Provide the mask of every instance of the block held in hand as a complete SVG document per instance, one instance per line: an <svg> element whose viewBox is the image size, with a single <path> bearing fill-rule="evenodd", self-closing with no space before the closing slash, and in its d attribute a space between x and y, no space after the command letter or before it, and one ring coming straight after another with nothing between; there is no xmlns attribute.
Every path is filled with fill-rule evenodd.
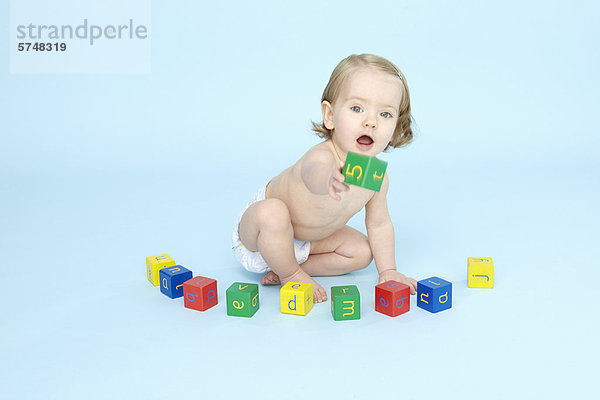
<svg viewBox="0 0 600 400"><path fill-rule="evenodd" d="M344 175L346 183L362 187L379 192L381 187L387 166L387 162L380 160L375 157L372 157L352 152L348 152L345 165L342 171Z"/></svg>

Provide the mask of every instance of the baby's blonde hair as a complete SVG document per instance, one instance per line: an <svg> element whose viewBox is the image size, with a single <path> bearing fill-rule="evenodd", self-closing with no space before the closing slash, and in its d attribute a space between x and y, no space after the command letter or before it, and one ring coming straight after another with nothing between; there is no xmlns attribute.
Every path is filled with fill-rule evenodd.
<svg viewBox="0 0 600 400"><path fill-rule="evenodd" d="M405 77L398 67L388 60L382 57L370 54L362 54L358 55L352 54L340 62L333 71L323 93L321 102L327 101L332 104L336 101L343 85L348 79L353 72L362 67L371 67L398 77L402 83L403 89L403 93L399 109L399 113L396 127L391 140L385 150L387 150L391 147L396 148L408 144L413 138L413 132L411 128L412 119L409 92ZM320 138L331 139L333 131L325 127L324 122L318 123L312 122L313 130Z"/></svg>

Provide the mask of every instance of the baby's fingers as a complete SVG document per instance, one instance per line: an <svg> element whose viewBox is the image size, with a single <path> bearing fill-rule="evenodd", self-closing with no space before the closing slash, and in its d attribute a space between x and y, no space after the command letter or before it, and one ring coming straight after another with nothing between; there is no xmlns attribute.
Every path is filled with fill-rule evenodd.
<svg viewBox="0 0 600 400"><path fill-rule="evenodd" d="M340 182L344 182L345 178L345 177L340 170L334 170L333 175L334 179Z"/></svg>
<svg viewBox="0 0 600 400"><path fill-rule="evenodd" d="M410 278L408 283L410 287L411 296L417 293L417 281L411 278Z"/></svg>
<svg viewBox="0 0 600 400"><path fill-rule="evenodd" d="M343 182L345 181L345 176L338 171L335 171L333 176L334 180L335 181L332 182L341 184L343 186L336 186L340 188L339 189L338 191L347 191L349 190L349 186Z"/></svg>
<svg viewBox="0 0 600 400"><path fill-rule="evenodd" d="M337 193L334 187L332 186L330 186L328 190L328 193L330 197L337 201L339 201L341 200L341 196L337 194Z"/></svg>
<svg viewBox="0 0 600 400"><path fill-rule="evenodd" d="M337 194L337 192L345 191L349 190L348 186L345 184L335 180L332 181L332 186Z"/></svg>

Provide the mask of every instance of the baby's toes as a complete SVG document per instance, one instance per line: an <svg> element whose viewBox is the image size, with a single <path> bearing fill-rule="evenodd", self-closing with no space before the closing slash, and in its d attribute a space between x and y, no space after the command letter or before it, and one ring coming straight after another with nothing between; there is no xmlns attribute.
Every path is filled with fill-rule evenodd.
<svg viewBox="0 0 600 400"><path fill-rule="evenodd" d="M313 289L313 303L318 303L319 301L319 295L316 289Z"/></svg>
<svg viewBox="0 0 600 400"><path fill-rule="evenodd" d="M321 295L317 289L315 287L313 290L313 302L316 303L320 303L321 301Z"/></svg>
<svg viewBox="0 0 600 400"><path fill-rule="evenodd" d="M320 287L316 289L317 297L317 302L323 302L327 300L327 296L325 290L321 287Z"/></svg>

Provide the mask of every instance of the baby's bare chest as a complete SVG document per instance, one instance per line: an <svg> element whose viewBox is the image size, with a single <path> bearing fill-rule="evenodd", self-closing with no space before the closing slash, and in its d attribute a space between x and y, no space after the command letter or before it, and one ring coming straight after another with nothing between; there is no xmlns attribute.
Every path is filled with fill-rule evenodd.
<svg viewBox="0 0 600 400"><path fill-rule="evenodd" d="M278 190L276 184L271 191L272 197L279 198L288 206L295 236L299 240L313 241L327 237L346 225L349 220L363 208L372 197L374 192L355 186L351 186L349 192L340 192L341 200L337 201L327 195L315 195L302 186L295 187L291 185L284 190Z"/></svg>
<svg viewBox="0 0 600 400"><path fill-rule="evenodd" d="M297 198L298 201L291 200L292 208L297 208L298 212L307 216L312 213L316 217L325 221L335 219L339 219L347 221L362 209L363 209L372 196L372 192L362 188L356 187L351 187L349 191L339 193L341 200L336 200L327 195L319 196L309 193L306 199Z"/></svg>

